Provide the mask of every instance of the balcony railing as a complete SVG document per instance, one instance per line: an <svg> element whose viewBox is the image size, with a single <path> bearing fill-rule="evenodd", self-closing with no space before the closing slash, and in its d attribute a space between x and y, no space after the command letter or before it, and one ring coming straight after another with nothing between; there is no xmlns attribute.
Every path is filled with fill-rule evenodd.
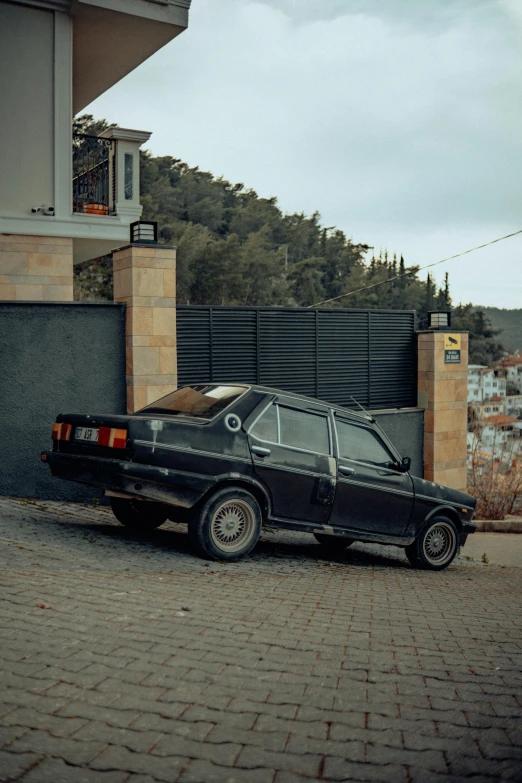
<svg viewBox="0 0 522 783"><path fill-rule="evenodd" d="M73 212L101 215L115 215L116 193L116 149L117 141L113 139L77 134L73 134Z"/></svg>

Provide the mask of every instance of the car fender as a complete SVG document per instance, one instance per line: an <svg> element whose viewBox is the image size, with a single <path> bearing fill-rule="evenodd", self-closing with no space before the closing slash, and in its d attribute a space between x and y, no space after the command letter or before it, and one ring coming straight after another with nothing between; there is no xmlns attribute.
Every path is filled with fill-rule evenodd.
<svg viewBox="0 0 522 783"><path fill-rule="evenodd" d="M204 494L198 501L198 505L204 502L215 491L229 485L239 486L251 492L260 504L264 520L268 519L271 514L271 506L269 494L263 484L254 478L244 474L234 472L227 474L223 474L215 477L215 482Z"/></svg>
<svg viewBox="0 0 522 783"><path fill-rule="evenodd" d="M446 516L453 521L457 525L459 532L462 530L463 522L455 507L445 504L441 504L432 509L425 517L417 532L418 533L424 526L428 522L434 517L441 515Z"/></svg>

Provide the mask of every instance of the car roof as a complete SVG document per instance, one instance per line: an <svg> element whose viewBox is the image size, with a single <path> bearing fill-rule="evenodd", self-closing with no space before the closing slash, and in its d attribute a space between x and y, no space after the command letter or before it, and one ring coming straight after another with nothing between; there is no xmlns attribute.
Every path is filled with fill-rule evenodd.
<svg viewBox="0 0 522 783"><path fill-rule="evenodd" d="M238 382L214 382L215 385L234 386L239 386L247 388L251 390L267 394L275 394L284 396L285 398L295 400L296 402L310 404L321 405L339 412L346 415L351 416L358 420L362 420L366 422L374 422L375 420L370 413L358 412L330 402L282 389L254 384ZM203 384L189 384L193 386L201 385Z"/></svg>

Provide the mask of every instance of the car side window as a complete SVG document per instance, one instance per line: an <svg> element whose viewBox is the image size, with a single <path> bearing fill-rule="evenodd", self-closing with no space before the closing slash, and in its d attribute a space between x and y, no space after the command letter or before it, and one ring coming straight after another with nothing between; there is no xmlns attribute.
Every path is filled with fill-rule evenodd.
<svg viewBox="0 0 522 783"><path fill-rule="evenodd" d="M275 404L271 404L263 413L251 430L251 434L258 439L274 443L278 443L278 433L277 412Z"/></svg>
<svg viewBox="0 0 522 783"><path fill-rule="evenodd" d="M323 454L330 454L328 422L326 417L307 412L285 407L280 405L279 409L280 423L280 444Z"/></svg>
<svg viewBox="0 0 522 783"><path fill-rule="evenodd" d="M395 461L393 457L379 436L373 431L369 429L337 419L336 424L340 457L381 466L388 465L391 461Z"/></svg>

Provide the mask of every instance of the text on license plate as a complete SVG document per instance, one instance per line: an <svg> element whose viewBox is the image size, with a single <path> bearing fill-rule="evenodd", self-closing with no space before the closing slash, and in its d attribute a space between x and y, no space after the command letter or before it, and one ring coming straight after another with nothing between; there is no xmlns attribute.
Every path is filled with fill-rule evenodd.
<svg viewBox="0 0 522 783"><path fill-rule="evenodd" d="M75 439L84 441L93 442L97 442L98 438L99 429L97 428L77 427L75 433Z"/></svg>

